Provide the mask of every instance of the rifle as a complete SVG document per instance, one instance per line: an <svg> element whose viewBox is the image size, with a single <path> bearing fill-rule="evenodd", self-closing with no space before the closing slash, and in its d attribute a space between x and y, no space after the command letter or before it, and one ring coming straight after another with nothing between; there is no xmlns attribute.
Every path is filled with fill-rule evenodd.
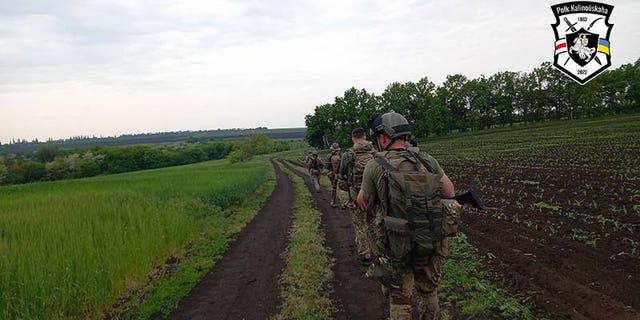
<svg viewBox="0 0 640 320"><path fill-rule="evenodd" d="M465 191L457 194L454 198L459 203L462 205L468 204L480 210L487 210L487 208L482 201L477 193L473 188L470 188Z"/></svg>

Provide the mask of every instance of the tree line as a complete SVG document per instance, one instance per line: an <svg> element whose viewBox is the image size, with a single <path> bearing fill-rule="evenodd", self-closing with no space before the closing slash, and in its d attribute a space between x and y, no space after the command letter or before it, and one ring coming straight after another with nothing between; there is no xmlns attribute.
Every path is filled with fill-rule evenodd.
<svg viewBox="0 0 640 320"><path fill-rule="evenodd" d="M13 154L0 156L0 185L89 177L104 174L109 174L187 164L223 158L232 151L234 144L227 142L217 142L219 143L166 145L161 147L154 147L145 145L124 147L97 147L81 150L69 150L61 149L55 146L44 146L29 155L23 155Z"/></svg>
<svg viewBox="0 0 640 320"><path fill-rule="evenodd" d="M29 141L25 139L12 139L7 143L0 142L0 155L13 153L20 154L28 154L46 146L56 146L63 149L75 149L88 148L96 146L112 147L121 146L143 144L178 143L178 142L201 143L231 141L246 139L253 134L263 134L272 139L300 139L304 138L305 132L304 128L278 129L268 129L267 127L247 128L242 128L190 131L165 132L134 134L126 134L110 137L80 136L76 136L65 139L56 140L50 139L46 141L40 141L36 139Z"/></svg>
<svg viewBox="0 0 640 320"><path fill-rule="evenodd" d="M425 76L417 82L391 83L379 96L362 89L350 88L332 102L316 106L314 112L306 116L307 140L311 146L321 147L335 141L343 145L349 143L350 131L356 127L365 127L370 114L393 110L404 115L413 126L413 135L420 140L432 135L444 135L454 132L489 129L493 127L558 119L572 119L640 111L640 58L634 63L625 64L616 69L606 71L584 85L580 85L554 68L548 61L528 72L505 71L472 79L460 74L448 75L442 85L437 86Z"/></svg>
<svg viewBox="0 0 640 320"><path fill-rule="evenodd" d="M189 164L228 157L232 163L249 160L256 155L289 150L290 146L287 141L269 139L266 134L253 134L243 141L199 143L180 143L156 145L142 145L122 147L95 147L84 149L62 149L56 146L43 146L32 153L24 154L12 154L0 156L0 185L90 177L102 174L111 174Z"/></svg>

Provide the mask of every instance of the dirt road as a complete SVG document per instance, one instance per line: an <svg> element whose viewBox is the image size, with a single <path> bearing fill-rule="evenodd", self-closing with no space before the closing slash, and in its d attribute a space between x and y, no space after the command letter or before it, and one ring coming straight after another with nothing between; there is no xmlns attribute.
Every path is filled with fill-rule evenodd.
<svg viewBox="0 0 640 320"><path fill-rule="evenodd" d="M379 284L364 277L365 269L361 265L357 257L354 239L354 232L349 211L329 206L330 191L323 188L319 193L313 192L313 185L308 176L296 170L289 164L285 162L285 166L293 170L296 174L304 179L314 199L316 207L322 212L322 227L326 237L326 246L330 248L332 252L334 278L332 282L332 299L336 305L336 310L333 315L333 319L386 319L385 300Z"/></svg>
<svg viewBox="0 0 640 320"><path fill-rule="evenodd" d="M291 224L293 200L293 188L291 182L278 166L274 165L276 174L277 184L271 196L254 218L238 235L223 257L180 303L178 308L170 315L169 319L264 319L277 314L282 303L278 283L284 264L281 254L287 246L289 229Z"/></svg>
<svg viewBox="0 0 640 320"><path fill-rule="evenodd" d="M282 303L279 293L279 278L284 267L284 262L281 256L287 246L288 234L291 223L293 200L293 186L288 177L280 170L279 166L274 163L277 180L277 184L271 196L251 222L240 232L223 257L180 303L177 309L170 315L169 319L265 319L277 314ZM332 252L334 278L330 285L331 297L336 307L333 315L333 319L386 319L385 301L378 284L365 278L364 273L365 269L359 263L355 249L350 215L348 211L330 207L328 200L330 192L324 189L319 193L312 193L317 207L322 213L322 228L326 238L326 245ZM309 177L297 171L293 171L305 179L310 191L312 187ZM287 162L282 164L293 169Z"/></svg>

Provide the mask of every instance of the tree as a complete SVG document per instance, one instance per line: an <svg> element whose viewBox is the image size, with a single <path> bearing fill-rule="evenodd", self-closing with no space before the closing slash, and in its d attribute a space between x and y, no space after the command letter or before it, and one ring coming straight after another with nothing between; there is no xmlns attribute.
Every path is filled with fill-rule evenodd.
<svg viewBox="0 0 640 320"><path fill-rule="evenodd" d="M53 161L54 158L61 153L59 148L56 146L44 146L35 151L34 155L34 159L40 162L44 163Z"/></svg>
<svg viewBox="0 0 640 320"><path fill-rule="evenodd" d="M437 96L441 106L448 108L448 116L446 120L446 127L448 132L453 129L457 129L463 131L469 127L468 125L467 112L469 109L469 97L465 86L468 80L465 76L459 74L447 76L446 80L441 87L436 90Z"/></svg>
<svg viewBox="0 0 640 320"><path fill-rule="evenodd" d="M508 124L512 124L514 120L513 116L515 107L514 108L516 97L516 82L517 73L508 71L503 71L492 75L489 79L492 89L492 96L494 97L495 109L499 123L503 125Z"/></svg>
<svg viewBox="0 0 640 320"><path fill-rule="evenodd" d="M479 78L470 81L465 84L469 100L469 124L471 128L477 128L481 129L486 128L490 128L493 124L493 120L495 115L492 105L492 96L491 87L488 80L483 75Z"/></svg>
<svg viewBox="0 0 640 320"><path fill-rule="evenodd" d="M332 142L337 142L341 145L345 146L350 144L350 134L353 129L357 127L366 128L366 124L370 115L380 110L379 105L379 98L369 93L364 89L360 90L351 88L346 91L342 97L335 97L334 103L321 105L316 107L313 114L305 116L305 123L307 127L307 139L310 145L314 147L320 148Z"/></svg>

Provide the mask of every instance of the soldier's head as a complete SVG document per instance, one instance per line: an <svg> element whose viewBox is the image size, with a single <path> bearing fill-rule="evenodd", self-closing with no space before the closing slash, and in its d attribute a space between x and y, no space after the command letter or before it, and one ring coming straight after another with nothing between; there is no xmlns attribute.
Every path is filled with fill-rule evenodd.
<svg viewBox="0 0 640 320"><path fill-rule="evenodd" d="M389 149L402 148L404 147L405 142L411 133L411 127L405 117L398 113L392 111L382 114L373 114L370 118L367 124L371 132L373 139L376 144L379 151L384 151Z"/></svg>
<svg viewBox="0 0 640 320"><path fill-rule="evenodd" d="M318 152L314 150L314 151L311 152L311 156L315 158L316 157L318 156Z"/></svg>
<svg viewBox="0 0 640 320"><path fill-rule="evenodd" d="M330 150L333 151L340 151L340 147L338 143L334 142L330 147Z"/></svg>
<svg viewBox="0 0 640 320"><path fill-rule="evenodd" d="M351 134L352 141L354 144L358 142L364 141L366 137L365 136L365 130L359 127L354 129L353 130Z"/></svg>

